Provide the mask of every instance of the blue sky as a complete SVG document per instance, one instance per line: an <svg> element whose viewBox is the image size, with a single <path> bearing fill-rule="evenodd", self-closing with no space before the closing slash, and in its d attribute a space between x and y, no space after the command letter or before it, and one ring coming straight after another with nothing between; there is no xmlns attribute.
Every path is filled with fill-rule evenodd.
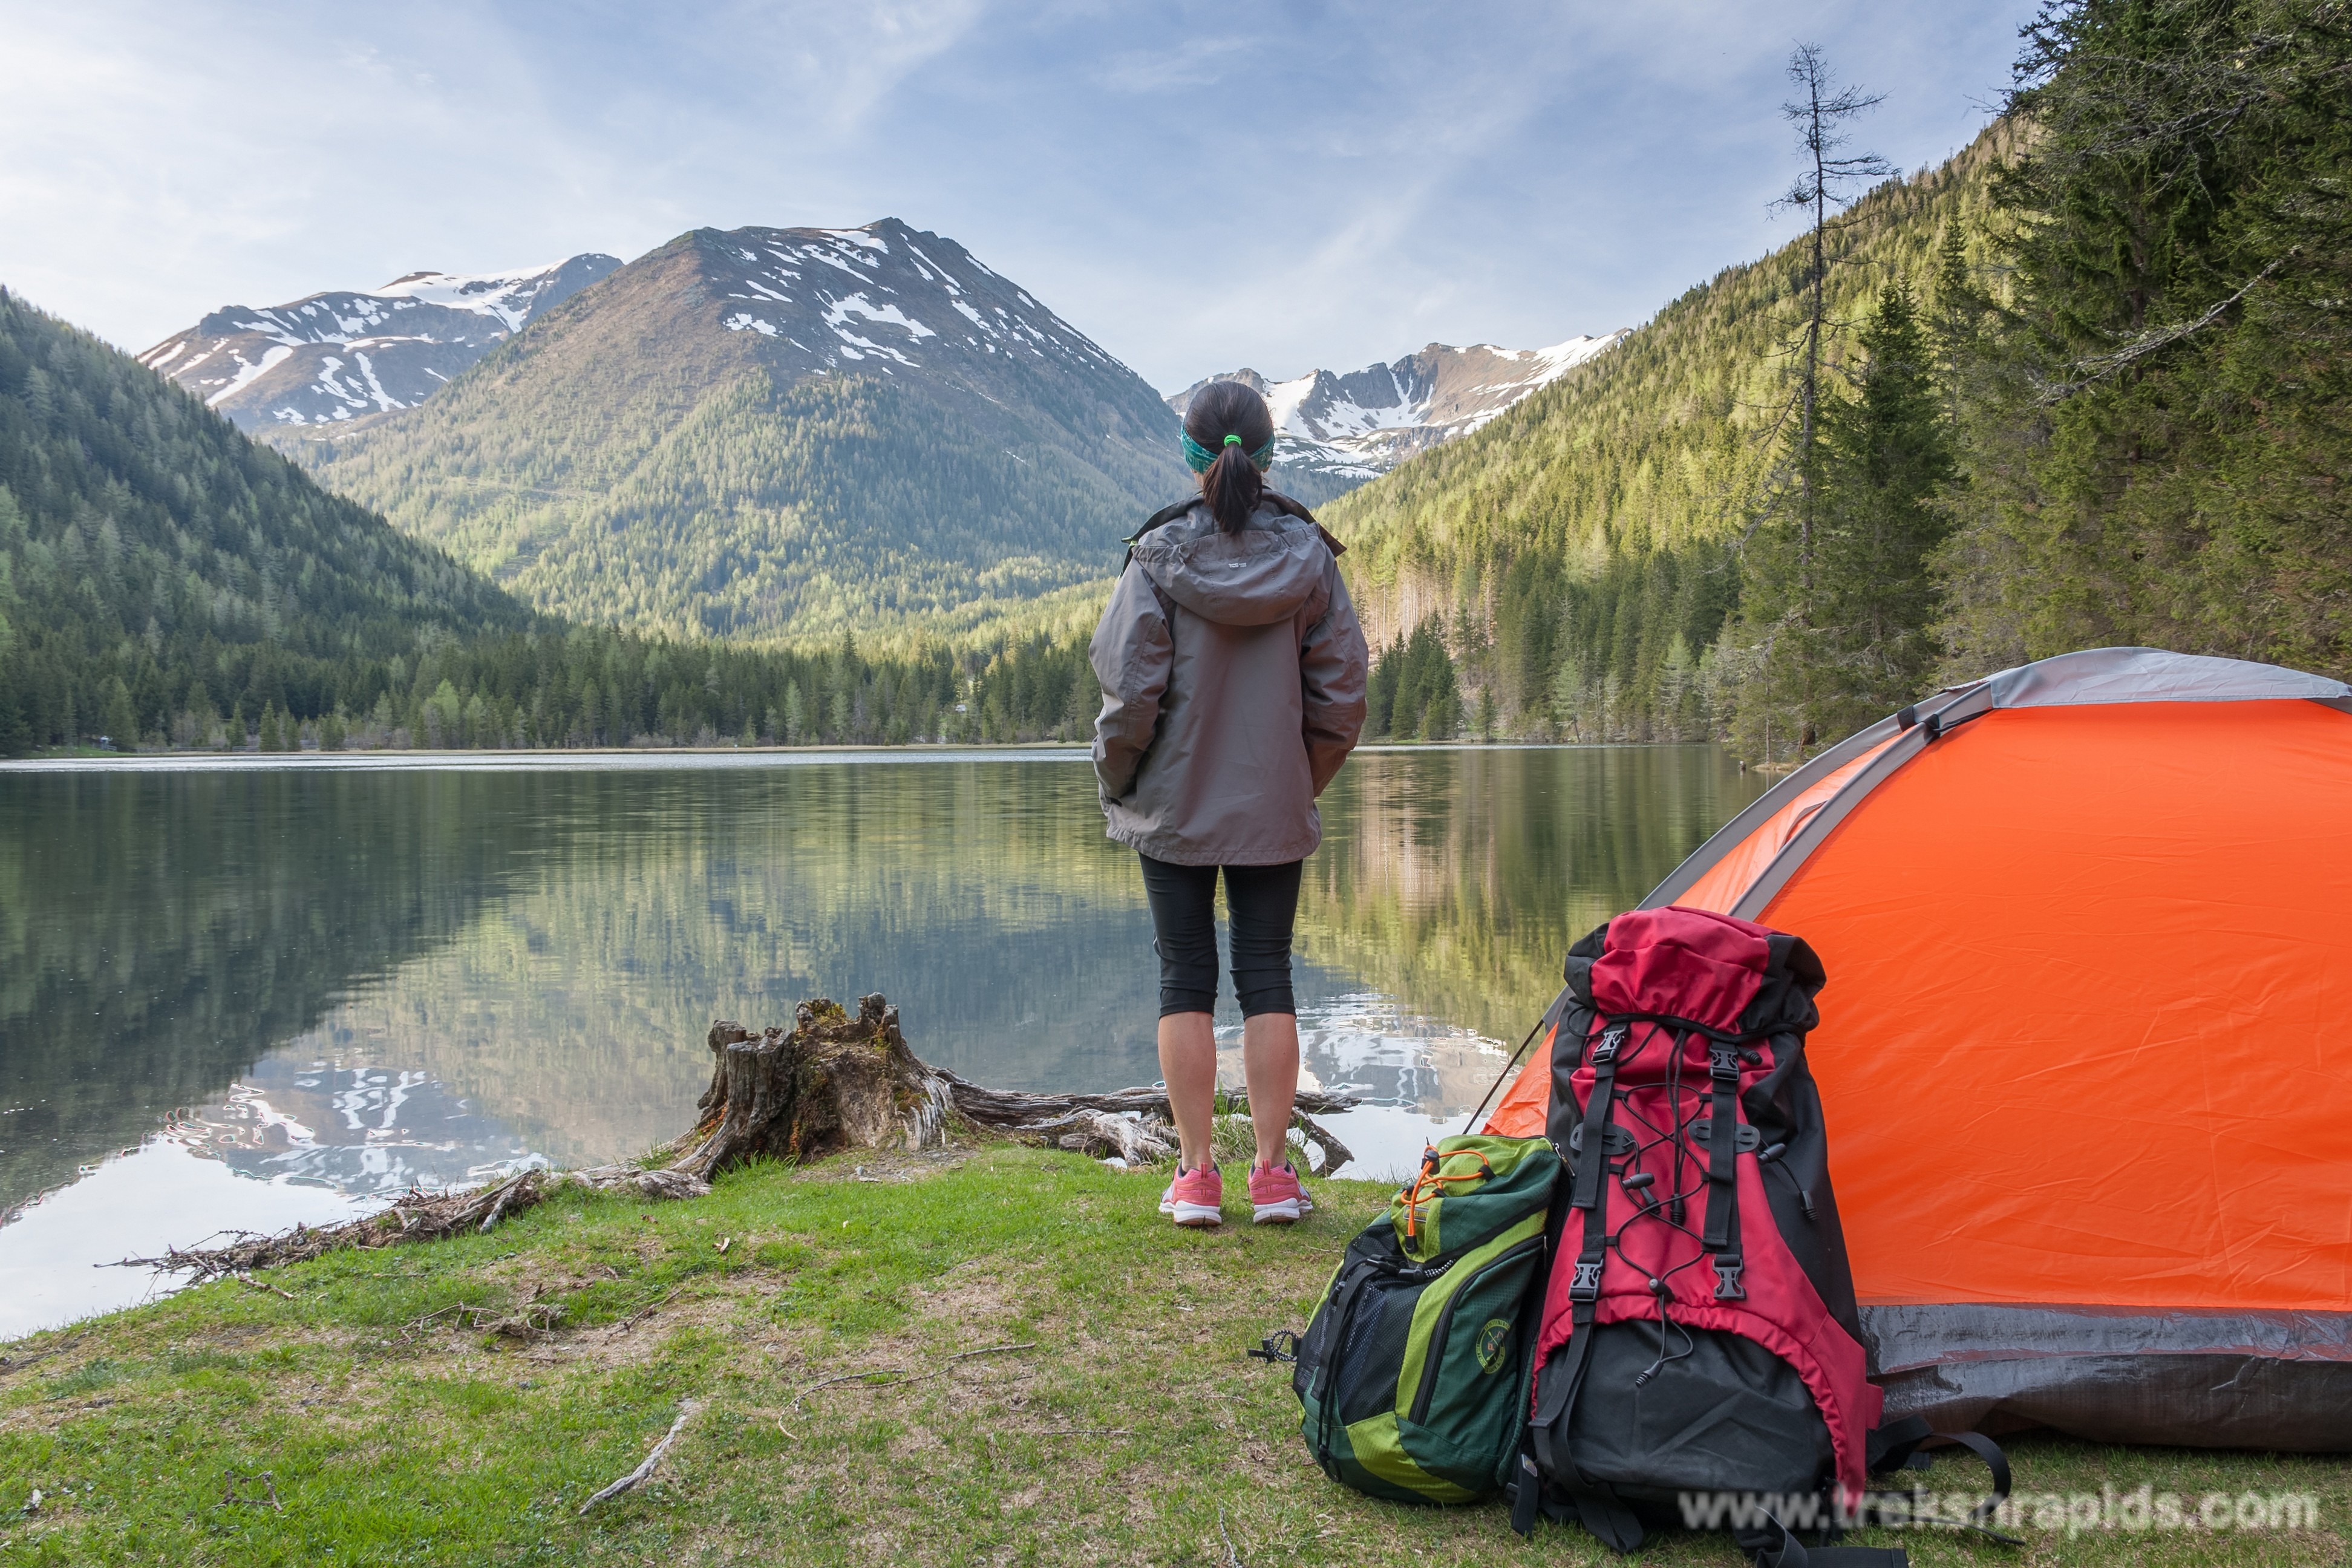
<svg viewBox="0 0 2352 1568"><path fill-rule="evenodd" d="M1608 3L993 5L979 0L799 3L232 5L0 2L0 283L131 350L142 349L224 303L271 304L328 288L369 288L419 268L473 272L599 249L630 258L693 226L849 225L888 215L955 237L1166 390L1244 363L1277 376L1395 358L1432 341L1530 346L1639 322L1687 287L1798 232L1766 206L1793 172L1793 148L1777 113L1791 44L1818 41L1844 77L1888 95L1860 140L1907 169L1943 159L1983 125L2032 3Z"/></svg>

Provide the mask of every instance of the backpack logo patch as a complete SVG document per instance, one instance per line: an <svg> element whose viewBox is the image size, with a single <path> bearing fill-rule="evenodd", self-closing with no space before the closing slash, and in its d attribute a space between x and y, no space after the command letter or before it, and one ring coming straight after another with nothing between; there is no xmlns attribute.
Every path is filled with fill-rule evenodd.
<svg viewBox="0 0 2352 1568"><path fill-rule="evenodd" d="M1478 1363L1484 1373L1491 1375L1500 1371L1507 1358L1512 1325L1506 1320L1497 1318L1487 1321L1482 1328L1475 1342Z"/></svg>

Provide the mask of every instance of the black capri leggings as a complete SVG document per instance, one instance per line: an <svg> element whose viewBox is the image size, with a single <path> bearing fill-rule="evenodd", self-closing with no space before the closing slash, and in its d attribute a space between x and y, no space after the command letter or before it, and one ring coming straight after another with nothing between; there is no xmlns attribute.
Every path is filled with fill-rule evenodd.
<svg viewBox="0 0 2352 1568"><path fill-rule="evenodd" d="M1223 867L1230 928L1231 970L1235 992L1245 1017L1265 1013L1296 1014L1288 962L1303 863L1296 861L1277 865ZM1213 1011L1218 974L1213 905L1220 867L1175 864L1140 856L1160 970L1160 1015Z"/></svg>

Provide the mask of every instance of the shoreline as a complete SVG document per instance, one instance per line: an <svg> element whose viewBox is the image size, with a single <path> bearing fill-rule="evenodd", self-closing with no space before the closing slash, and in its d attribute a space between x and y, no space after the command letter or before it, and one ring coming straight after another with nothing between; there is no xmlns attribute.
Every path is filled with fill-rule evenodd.
<svg viewBox="0 0 2352 1568"><path fill-rule="evenodd" d="M814 747L654 747L310 752L182 752L0 759L0 773L233 772L311 769L324 771L513 771L588 766L613 770L874 763L1072 761L1090 758L1091 747L1075 742L853 744ZM1559 751L1649 750L1717 745L1710 742L1380 742L1358 746L1353 754Z"/></svg>

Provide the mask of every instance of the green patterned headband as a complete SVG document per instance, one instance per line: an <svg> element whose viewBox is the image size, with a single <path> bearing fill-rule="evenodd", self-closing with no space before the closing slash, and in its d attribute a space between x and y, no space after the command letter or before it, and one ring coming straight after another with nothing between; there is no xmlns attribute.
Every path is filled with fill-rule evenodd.
<svg viewBox="0 0 2352 1568"><path fill-rule="evenodd" d="M1206 472L1219 454L1197 443L1187 432L1182 435L1182 447L1188 466L1196 473ZM1269 468L1274 458L1276 440L1270 437L1267 442L1256 450L1246 454L1254 465L1262 472ZM1242 438L1238 435L1227 434L1221 446L1240 446Z"/></svg>

